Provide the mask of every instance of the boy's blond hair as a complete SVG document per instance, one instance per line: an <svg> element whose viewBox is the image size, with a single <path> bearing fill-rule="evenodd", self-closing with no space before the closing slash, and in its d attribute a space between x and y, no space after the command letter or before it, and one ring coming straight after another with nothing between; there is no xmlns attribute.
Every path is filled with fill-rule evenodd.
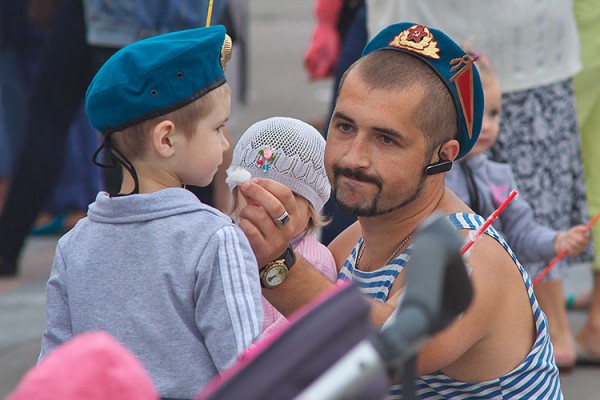
<svg viewBox="0 0 600 400"><path fill-rule="evenodd" d="M167 120L171 120L175 125L188 139L192 137L197 124L210 113L215 105L215 97L224 91L229 93L231 89L228 84L224 84L202 96L196 100L180 108L163 115L146 120L117 132L112 133L113 147L117 148L129 159L134 160L143 156L147 150L147 146L150 132L161 122Z"/></svg>

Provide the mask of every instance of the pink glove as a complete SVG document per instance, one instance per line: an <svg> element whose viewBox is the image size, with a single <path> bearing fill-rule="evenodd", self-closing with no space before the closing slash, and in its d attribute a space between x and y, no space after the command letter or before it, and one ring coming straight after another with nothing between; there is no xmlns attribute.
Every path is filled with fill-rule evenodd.
<svg viewBox="0 0 600 400"><path fill-rule="evenodd" d="M340 48L340 40L338 31L330 26L322 25L318 25L313 32L312 38L309 47L304 56L304 66L308 73L311 80L322 79L333 75L339 54Z"/></svg>
<svg viewBox="0 0 600 400"><path fill-rule="evenodd" d="M308 73L311 80L321 79L333 75L339 55L341 43L339 33L337 29L337 23L342 4L342 0L317 0L315 4L315 12L317 23L313 31L309 46L304 56L304 66Z"/></svg>

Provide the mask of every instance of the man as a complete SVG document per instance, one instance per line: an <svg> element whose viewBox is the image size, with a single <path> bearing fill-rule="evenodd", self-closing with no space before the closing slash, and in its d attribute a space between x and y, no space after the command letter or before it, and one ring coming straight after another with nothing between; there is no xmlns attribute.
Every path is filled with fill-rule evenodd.
<svg viewBox="0 0 600 400"><path fill-rule="evenodd" d="M471 210L444 186L444 174L455 160L465 155L476 141L480 131L483 106L481 83L472 58L441 31L409 23L388 26L368 43L361 58L344 75L329 129L325 160L328 175L339 205L358 216L358 223L343 232L330 246L341 276L355 281L366 295L383 301L372 301L372 319L379 327L390 316L403 289L403 268L410 255L406 250L415 229L424 219L436 212L449 213L449 219L465 236L483 223L483 218L468 214ZM489 230L479 240L468 258L475 294L470 308L447 329L434 337L419 353L417 389L419 395L428 398L502 398L508 396L561 399L562 395L544 315L540 310L529 279L501 238ZM278 258L290 237L297 216L291 192L271 181L259 180L242 184L241 190L250 205L242 211L240 225L249 238L264 276L275 264L283 262L292 267L280 285L262 292L286 316L331 286L311 266L288 251ZM401 388L393 388L390 394L399 396Z"/></svg>

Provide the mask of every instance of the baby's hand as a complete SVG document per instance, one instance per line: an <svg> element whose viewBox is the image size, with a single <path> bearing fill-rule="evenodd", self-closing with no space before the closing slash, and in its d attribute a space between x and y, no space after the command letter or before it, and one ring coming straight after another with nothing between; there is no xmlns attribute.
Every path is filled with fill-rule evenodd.
<svg viewBox="0 0 600 400"><path fill-rule="evenodd" d="M559 232L555 239L554 244L555 250L558 254L565 250L568 256L574 256L579 254L585 250L588 247L590 239L590 230L584 225L577 225L566 231Z"/></svg>

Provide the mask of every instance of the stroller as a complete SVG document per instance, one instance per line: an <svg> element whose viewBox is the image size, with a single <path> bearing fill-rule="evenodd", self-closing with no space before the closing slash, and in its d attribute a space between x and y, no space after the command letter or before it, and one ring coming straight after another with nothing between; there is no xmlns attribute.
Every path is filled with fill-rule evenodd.
<svg viewBox="0 0 600 400"><path fill-rule="evenodd" d="M391 382L400 378L403 383L403 399L414 399L414 380L416 376L416 354L428 338L448 325L470 305L472 288L460 251L462 240L443 215L433 215L420 226L415 238L404 297L393 315L378 332L370 320L368 302L356 286L348 282L341 283L290 318L291 324L285 329L265 338L241 357L239 361L212 382L197 396L196 400L333 399L383 399Z"/></svg>

